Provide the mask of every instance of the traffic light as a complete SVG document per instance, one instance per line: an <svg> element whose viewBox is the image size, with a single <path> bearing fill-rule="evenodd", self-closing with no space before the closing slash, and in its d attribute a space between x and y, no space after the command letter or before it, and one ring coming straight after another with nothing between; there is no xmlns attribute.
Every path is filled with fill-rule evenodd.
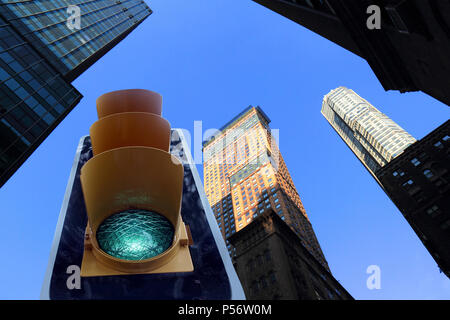
<svg viewBox="0 0 450 320"><path fill-rule="evenodd" d="M169 123L161 117L162 100L160 95L146 90L128 90L109 93L100 97L97 102L99 119L91 128L90 136L82 137L77 148L56 228L40 299L64 300L93 299L114 299L213 300L246 299L228 252L227 247L205 194L200 177L190 151L189 135L183 129L170 129Z"/></svg>
<svg viewBox="0 0 450 320"><path fill-rule="evenodd" d="M88 219L85 235L84 248L81 270L81 277L116 275L190 272L194 270L189 248L192 243L189 230L182 220L180 213L182 200L184 171L182 161L169 153L171 134L170 123L161 117L162 105L162 97L154 92L136 89L117 91L105 94L97 99L97 111L99 120L92 125L90 129L93 157L87 161L81 169L80 178Z"/></svg>

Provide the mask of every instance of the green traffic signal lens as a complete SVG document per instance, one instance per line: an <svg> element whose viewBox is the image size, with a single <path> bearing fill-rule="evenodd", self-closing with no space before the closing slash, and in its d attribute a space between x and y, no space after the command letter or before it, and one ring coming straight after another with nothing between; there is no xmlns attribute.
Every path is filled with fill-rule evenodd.
<svg viewBox="0 0 450 320"><path fill-rule="evenodd" d="M163 216L154 212L143 210L127 210L110 216L102 222L97 231L96 235L97 241L101 249L106 253L114 257L125 260L145 260L156 256L167 250L172 244L174 236L174 228L170 222Z"/></svg>

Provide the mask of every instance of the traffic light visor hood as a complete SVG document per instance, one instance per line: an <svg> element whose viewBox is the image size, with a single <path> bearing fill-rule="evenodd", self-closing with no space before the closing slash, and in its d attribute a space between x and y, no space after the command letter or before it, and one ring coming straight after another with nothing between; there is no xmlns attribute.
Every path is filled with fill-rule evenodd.
<svg viewBox="0 0 450 320"><path fill-rule="evenodd" d="M158 93L142 89L130 89L128 90L120 90L104 94L97 99L97 111L99 119L112 114L127 112L142 112L155 114L161 116L162 112L162 96Z"/></svg>

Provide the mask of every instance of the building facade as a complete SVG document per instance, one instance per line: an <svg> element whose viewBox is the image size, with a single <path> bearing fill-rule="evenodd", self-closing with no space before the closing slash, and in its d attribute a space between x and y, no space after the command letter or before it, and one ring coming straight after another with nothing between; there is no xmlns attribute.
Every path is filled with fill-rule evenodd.
<svg viewBox="0 0 450 320"><path fill-rule="evenodd" d="M368 102L349 89L341 87L330 92L324 98L321 112L330 124L368 170L401 212L435 260L442 271L449 277L450 271L450 133L450 120L419 141L415 139L385 115L379 111Z"/></svg>
<svg viewBox="0 0 450 320"><path fill-rule="evenodd" d="M247 227L232 235L229 240L236 249L235 256L233 260L235 268L241 281L247 299L252 300L349 300L354 299L328 271L302 244L298 236L280 217L273 209L268 209L250 223Z"/></svg>
<svg viewBox="0 0 450 320"><path fill-rule="evenodd" d="M437 263L441 271L450 277L450 119L442 125L423 138L407 148L402 154L378 170L376 174L385 191L403 215Z"/></svg>
<svg viewBox="0 0 450 320"><path fill-rule="evenodd" d="M247 227L253 220L268 209L272 208L292 229L299 238L303 246L329 271L328 265L316 237L311 224L276 143L276 131L272 131L269 127L270 120L260 107L254 107L250 106L221 128L218 134L204 142L203 150L204 162L204 182L206 194L231 255L234 256L235 249L227 239L232 235Z"/></svg>
<svg viewBox="0 0 450 320"><path fill-rule="evenodd" d="M118 43L152 13L143 0L109 1L105 0L83 1L73 1L65 0L13 1L0 0L0 186L2 186L77 104L83 97L70 83ZM75 5L80 11L79 28L70 27L68 22L72 14L68 7Z"/></svg>
<svg viewBox="0 0 450 320"><path fill-rule="evenodd" d="M373 70L385 90L397 90L401 92L416 91L420 90L450 106L450 77L448 72L450 65L450 5L449 1L397 0L253 0L256 2L290 19L365 59ZM367 27L373 19L379 19L379 28ZM380 12L373 11L374 4Z"/></svg>
<svg viewBox="0 0 450 320"><path fill-rule="evenodd" d="M354 91L344 87L340 87L333 90L324 97L321 112L330 124L363 164L376 179L375 172L396 157L402 153L405 149L416 141L410 134L364 99L357 95Z"/></svg>

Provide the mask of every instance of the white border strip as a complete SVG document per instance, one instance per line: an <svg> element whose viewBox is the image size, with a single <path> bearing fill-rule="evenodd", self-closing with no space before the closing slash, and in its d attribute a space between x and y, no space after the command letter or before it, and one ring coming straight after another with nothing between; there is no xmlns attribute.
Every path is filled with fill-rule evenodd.
<svg viewBox="0 0 450 320"><path fill-rule="evenodd" d="M192 173L205 213L209 226L214 238L229 278L232 296L231 297L232 300L245 300L246 298L240 281L233 265L227 249L221 232L215 219L208 200L207 200L205 191L193 159L185 137L181 129L174 129L173 130L177 132L180 137L182 143L183 151L186 157Z"/></svg>
<svg viewBox="0 0 450 320"><path fill-rule="evenodd" d="M84 145L84 141L88 136L86 135L81 138L78 146L66 189L62 206L60 212L51 248L48 266L45 275L43 285L41 290L40 299L43 300L50 300L49 294L51 279L53 272L54 266L59 245L63 228L69 202L72 191L75 178L82 150Z"/></svg>

